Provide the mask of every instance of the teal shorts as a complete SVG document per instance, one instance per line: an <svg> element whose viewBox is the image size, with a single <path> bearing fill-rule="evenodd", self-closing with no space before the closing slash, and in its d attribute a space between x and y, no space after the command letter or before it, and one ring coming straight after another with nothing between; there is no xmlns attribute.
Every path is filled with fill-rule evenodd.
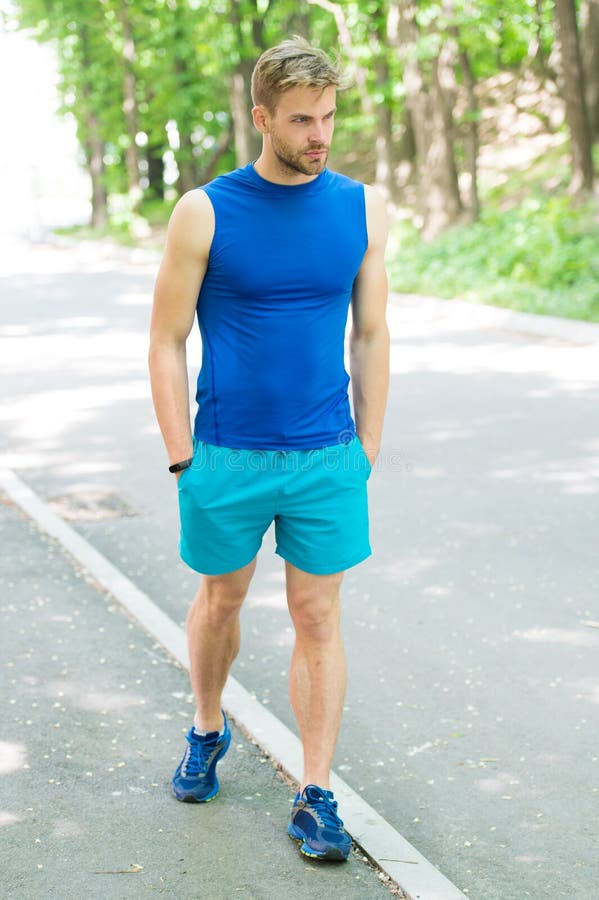
<svg viewBox="0 0 599 900"><path fill-rule="evenodd" d="M371 554L368 530L367 480L370 474L370 464L359 440L356 436L348 442L312 450L248 450L227 448L194 440L193 464L182 472L178 480L181 558L194 570L207 575L220 575L239 569L252 561L260 548L264 534L274 520L277 553L296 567L313 574L330 574L342 571L362 561Z"/></svg>

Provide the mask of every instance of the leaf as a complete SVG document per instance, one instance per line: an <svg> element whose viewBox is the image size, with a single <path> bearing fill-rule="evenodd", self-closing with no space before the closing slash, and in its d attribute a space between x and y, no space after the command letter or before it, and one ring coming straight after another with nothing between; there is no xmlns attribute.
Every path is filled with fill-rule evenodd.
<svg viewBox="0 0 599 900"><path fill-rule="evenodd" d="M105 870L95 871L94 874L137 874L143 870L143 866L136 864L131 864L128 869L116 870Z"/></svg>

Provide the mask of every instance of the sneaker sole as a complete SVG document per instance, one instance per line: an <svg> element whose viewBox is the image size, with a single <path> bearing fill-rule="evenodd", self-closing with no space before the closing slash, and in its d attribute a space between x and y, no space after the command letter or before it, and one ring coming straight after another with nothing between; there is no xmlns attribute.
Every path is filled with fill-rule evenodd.
<svg viewBox="0 0 599 900"><path fill-rule="evenodd" d="M300 844L300 852L305 856L312 859L340 862L348 860L350 849L346 854L338 848L332 847L322 853L315 852L306 842L304 835L296 829L291 823L288 827L288 835L293 841Z"/></svg>
<svg viewBox="0 0 599 900"><path fill-rule="evenodd" d="M198 798L192 794L178 794L176 790L173 787L173 793L176 799L181 802L194 803L206 803L210 802L216 798L220 790L220 786L217 786L215 791L206 797Z"/></svg>

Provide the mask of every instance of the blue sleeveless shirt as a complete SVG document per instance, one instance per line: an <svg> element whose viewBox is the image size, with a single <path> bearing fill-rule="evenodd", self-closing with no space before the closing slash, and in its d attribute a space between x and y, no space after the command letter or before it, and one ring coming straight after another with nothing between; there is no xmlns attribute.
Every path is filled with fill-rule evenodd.
<svg viewBox="0 0 599 900"><path fill-rule="evenodd" d="M215 232L196 308L202 341L202 364L197 384L198 409L194 426L195 438L217 445L248 449L310 449L350 440L355 433L348 397L349 377L344 366L344 336L352 287L368 244L363 184L326 169L312 182L291 186L272 183L260 177L251 164L214 180L202 188L208 196L215 213Z"/></svg>

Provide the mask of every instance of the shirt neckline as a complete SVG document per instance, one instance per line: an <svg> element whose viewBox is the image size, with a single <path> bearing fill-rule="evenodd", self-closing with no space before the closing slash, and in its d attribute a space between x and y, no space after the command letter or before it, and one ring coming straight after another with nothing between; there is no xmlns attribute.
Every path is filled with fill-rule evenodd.
<svg viewBox="0 0 599 900"><path fill-rule="evenodd" d="M281 184L270 181L264 178L255 170L253 162L249 162L242 170L250 179L255 186L259 188L262 192L277 195L294 196L310 194L315 194L324 189L330 178L330 170L326 167L316 178L311 181L295 185Z"/></svg>

